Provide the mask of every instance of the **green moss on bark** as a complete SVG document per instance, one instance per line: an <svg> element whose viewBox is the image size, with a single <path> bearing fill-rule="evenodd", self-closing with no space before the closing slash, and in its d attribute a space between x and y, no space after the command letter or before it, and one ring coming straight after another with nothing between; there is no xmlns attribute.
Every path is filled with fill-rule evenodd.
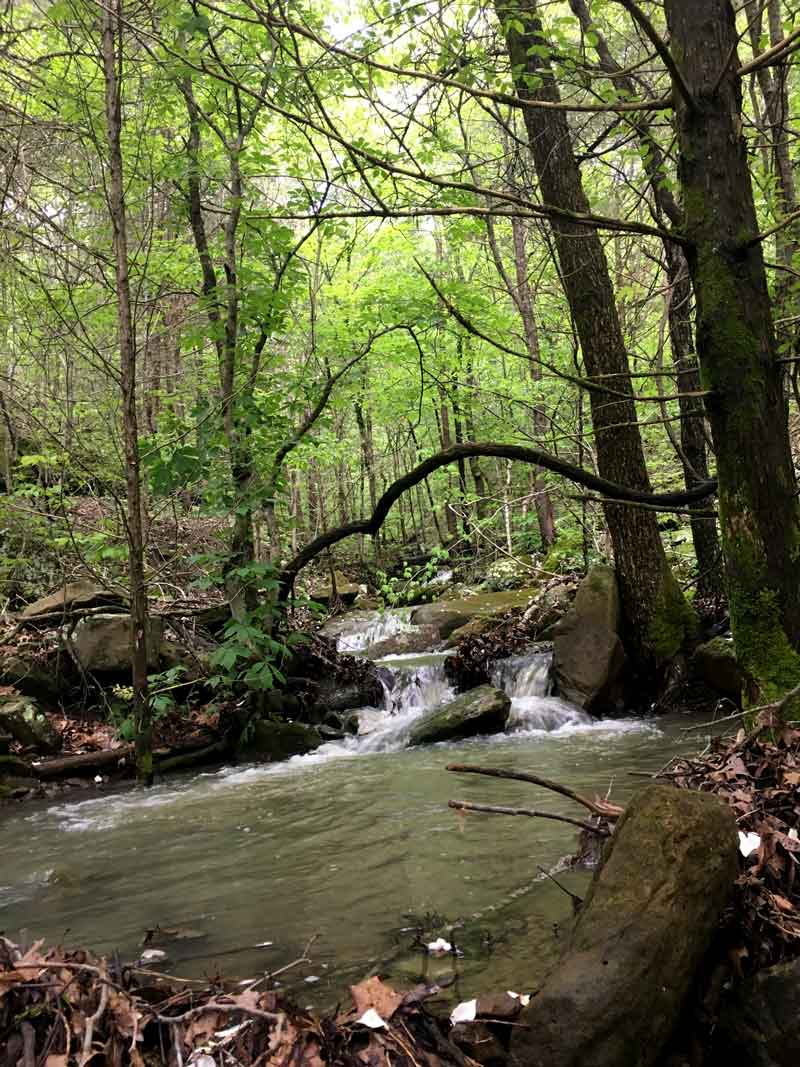
<svg viewBox="0 0 800 1067"><path fill-rule="evenodd" d="M737 658L758 689L758 703L766 703L779 699L789 690L800 684L800 655L791 645L783 627L778 596L773 590L763 589L751 596L732 595L730 605L732 627Z"/></svg>

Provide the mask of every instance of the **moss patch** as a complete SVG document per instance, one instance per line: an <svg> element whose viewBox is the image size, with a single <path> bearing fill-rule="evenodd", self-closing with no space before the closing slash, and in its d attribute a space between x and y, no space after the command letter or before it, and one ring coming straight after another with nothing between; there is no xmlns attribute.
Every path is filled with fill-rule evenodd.
<svg viewBox="0 0 800 1067"><path fill-rule="evenodd" d="M744 602L744 598L731 599L731 617L737 658L758 688L757 701L765 703L780 699L786 692L800 683L800 655L791 645L783 628L778 597L774 590L764 589Z"/></svg>

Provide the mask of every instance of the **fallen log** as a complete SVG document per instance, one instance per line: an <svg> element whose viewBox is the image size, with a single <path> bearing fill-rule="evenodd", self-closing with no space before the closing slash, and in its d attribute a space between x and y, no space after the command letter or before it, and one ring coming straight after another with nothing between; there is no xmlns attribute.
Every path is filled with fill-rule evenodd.
<svg viewBox="0 0 800 1067"><path fill-rule="evenodd" d="M736 823L732 811L716 797L662 786L650 786L634 797L619 822L582 907L565 954L520 1017L521 1027L514 1031L511 1048L514 1061L527 1067L648 1067L657 1060L671 1034L733 888L737 870Z"/></svg>
<svg viewBox="0 0 800 1067"><path fill-rule="evenodd" d="M127 744L114 749L107 749L51 759L36 761L31 764L33 774L41 780L52 780L99 771L124 763L134 755L134 744Z"/></svg>
<svg viewBox="0 0 800 1067"><path fill-rule="evenodd" d="M135 749L134 744L124 744L115 749L107 749L34 762L30 764L32 773L41 780L48 781L79 775L91 774L122 766L133 768ZM163 748L154 750L154 770L161 773L187 767L212 760L228 751L228 742L220 740L210 744L205 740L200 744L192 746L184 744L174 749Z"/></svg>

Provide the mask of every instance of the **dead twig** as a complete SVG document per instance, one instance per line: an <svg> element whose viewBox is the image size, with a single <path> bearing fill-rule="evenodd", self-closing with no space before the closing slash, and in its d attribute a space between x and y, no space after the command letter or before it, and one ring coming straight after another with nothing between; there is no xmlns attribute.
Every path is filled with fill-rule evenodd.
<svg viewBox="0 0 800 1067"><path fill-rule="evenodd" d="M504 779L521 781L541 787L571 799L585 808L595 815L613 820L619 818L625 810L621 806L605 801L594 801L557 782L529 773L493 768L487 768L463 764L449 764L446 769L451 772L476 774Z"/></svg>
<svg viewBox="0 0 800 1067"><path fill-rule="evenodd" d="M567 823L593 834L601 836L609 836L609 832L606 828L558 814L532 809L480 804L462 801L449 800L448 806L456 810L541 818Z"/></svg>

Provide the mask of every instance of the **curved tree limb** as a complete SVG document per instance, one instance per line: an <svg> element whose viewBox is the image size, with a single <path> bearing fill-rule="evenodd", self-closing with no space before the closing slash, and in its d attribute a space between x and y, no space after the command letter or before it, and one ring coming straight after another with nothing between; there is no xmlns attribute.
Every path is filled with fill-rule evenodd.
<svg viewBox="0 0 800 1067"><path fill-rule="evenodd" d="M702 500L716 492L717 482L713 480L686 491L667 493L647 493L616 484L540 450L526 446L491 442L479 443L463 442L430 456L393 483L381 496L371 516L327 531L316 538L301 550L283 569L280 576L280 598L285 601L289 598L296 575L320 553L352 535L375 535L384 523L393 505L403 493L440 468L471 457L486 456L518 461L541 467L616 501L628 501L673 507Z"/></svg>

